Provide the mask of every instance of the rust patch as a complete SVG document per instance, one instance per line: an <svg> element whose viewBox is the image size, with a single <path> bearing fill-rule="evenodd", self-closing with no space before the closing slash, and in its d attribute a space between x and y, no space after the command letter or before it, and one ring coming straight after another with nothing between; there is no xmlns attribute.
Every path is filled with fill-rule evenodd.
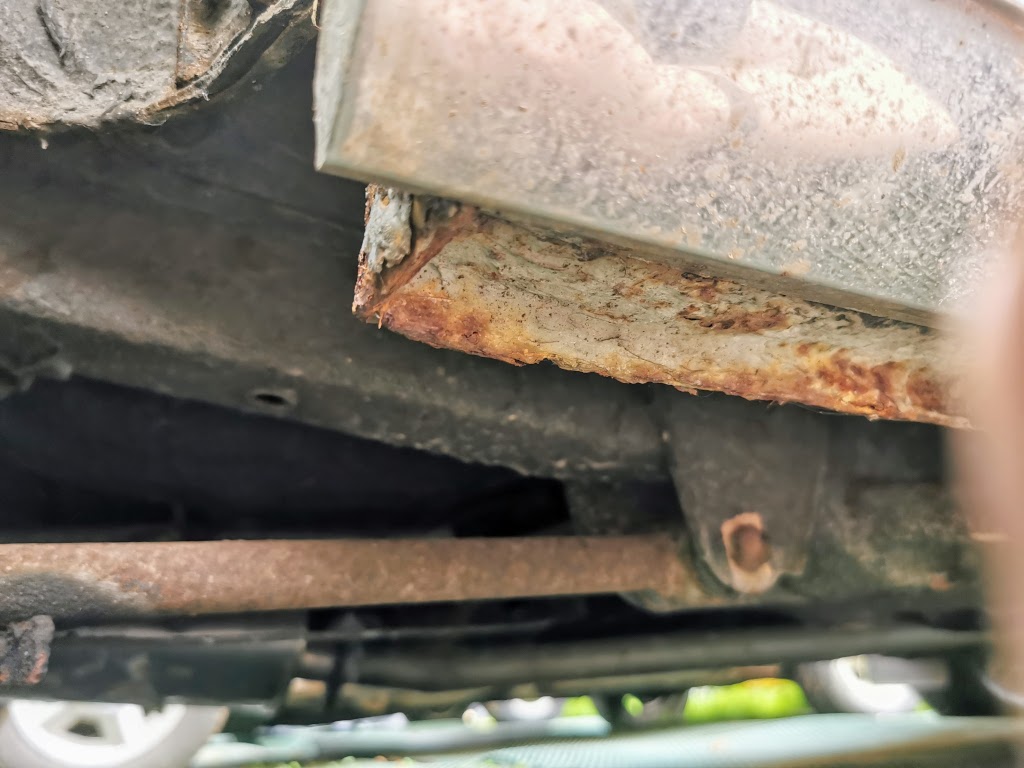
<svg viewBox="0 0 1024 768"><path fill-rule="evenodd" d="M935 573L930 575L928 582L929 588L934 591L944 592L951 590L953 586L946 574L942 573Z"/></svg>
<svg viewBox="0 0 1024 768"><path fill-rule="evenodd" d="M428 233L423 243L415 243L410 257L395 268L382 274L381 294L385 302L390 295L403 286L440 252L460 232L461 228L473 225L474 209L464 207L449 220Z"/></svg>
<svg viewBox="0 0 1024 768"><path fill-rule="evenodd" d="M952 390L964 365L932 330L899 321L878 322L876 318L784 296L729 281L690 274L611 245L596 246L529 228L463 206L449 220L414 227L412 255L379 275L361 266L353 309L361 317L425 343L518 364L550 361L566 369L599 373L630 383L663 383L684 391L713 390L750 399L791 402L873 418L913 420L957 427L969 426L958 396Z"/></svg>
<svg viewBox="0 0 1024 768"><path fill-rule="evenodd" d="M51 616L40 615L27 620L13 623L7 626L0 637L0 685L35 685L41 681L47 669L50 653L50 647L55 627Z"/></svg>
<svg viewBox="0 0 1024 768"><path fill-rule="evenodd" d="M381 324L390 327L395 324L401 324L405 329L404 335L415 340L424 342L436 347L457 349L486 357L491 346L486 335L491 325L491 318L485 311L472 307L464 311L455 311L449 306L451 302L443 297L424 295L397 296L392 301L385 301L378 310ZM508 354L498 358L504 361L515 364L535 361L523 350L518 357Z"/></svg>
<svg viewBox="0 0 1024 768"><path fill-rule="evenodd" d="M706 308L691 305L676 314L680 320L692 321L709 330L731 333L748 333L769 330L782 330L790 327L791 321L782 307L768 306L760 310L748 311L736 308L731 308L721 312L706 311Z"/></svg>
<svg viewBox="0 0 1024 768"><path fill-rule="evenodd" d="M414 239L411 253L395 267L382 271L379 275L366 268L366 248L360 253L360 270L355 292L354 308L359 307L375 314L385 312L390 298L405 285L449 243L456 237L463 228L472 226L476 209L465 207L457 211L451 219L435 226L427 231L414 232ZM369 195L367 205L371 204Z"/></svg>
<svg viewBox="0 0 1024 768"><path fill-rule="evenodd" d="M847 402L871 411L878 417L896 418L900 410L892 394L905 388L906 366L898 362L887 362L876 365L870 365L853 361L848 350L841 349L830 354L818 363L816 373L818 379L828 388L842 391Z"/></svg>
<svg viewBox="0 0 1024 768"><path fill-rule="evenodd" d="M912 404L916 407L926 410L941 411L946 408L946 394L926 372L918 370L910 373L907 383L907 391Z"/></svg>

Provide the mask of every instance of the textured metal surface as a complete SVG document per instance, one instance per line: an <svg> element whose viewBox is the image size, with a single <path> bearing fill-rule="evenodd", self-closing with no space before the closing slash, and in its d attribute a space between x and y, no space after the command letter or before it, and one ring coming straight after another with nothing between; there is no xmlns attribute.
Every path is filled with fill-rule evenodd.
<svg viewBox="0 0 1024 768"><path fill-rule="evenodd" d="M691 399L667 387L632 385L546 365L518 366L426 346L356 320L349 312L364 208L363 186L313 172L309 83L313 57L307 54L241 97L146 130L128 126L111 137L82 132L50 136L45 150L36 138L0 135L0 392L19 389L38 374L95 378L334 430L347 434L593 486L627 489L609 509L592 509L622 527L596 526L592 532L640 532L639 523L680 524L655 511L672 510L661 398ZM107 487L148 499L154 473L166 479L180 501L182 477L190 479L192 497L223 507L231 499L207 492L216 476L204 455L225 461L212 439L207 450L195 451L181 430L223 429L225 412L199 411L195 421L162 421L171 399L152 411L153 427L117 414L116 402L124 397L142 407L147 395L112 388L103 415L71 396L44 420L58 437L43 439L29 419L4 428L7 455L33 472L72 471L77 463L61 459L75 445L94 474L68 477L82 487ZM885 594L906 606L965 605L955 590L971 576L955 548L925 546L941 519L916 527L922 537L872 535L872 540L900 545L899 559L858 549L851 561L845 531L824 524L816 532L808 575L785 586L799 595L829 602ZM885 455L865 470L856 460L843 461L828 502L835 515L858 515L856 483L939 483L938 430L911 424L873 423L814 414L843 444L871 446ZM693 402L720 421L720 439L731 440L743 422L762 422L773 410L764 404L706 396ZM286 446L328 437L279 424L273 440L284 441L275 461L290 472L306 457ZM232 482L231 498L261 499L271 517L277 507L270 471L263 482ZM938 573L953 590L898 595L887 590L887 562L900 563L900 584L925 586ZM899 496L902 519L930 520L934 498L917 487ZM155 463L102 462L117 444L127 453L144 444L169 459L156 473ZM367 513L350 504L335 511L340 533L358 529ZM88 593L58 592L83 613L105 614ZM7 403L9 414L49 408L46 398L29 403L16 396ZM77 408L88 417L95 439L76 441ZM419 206L409 215L425 225L445 210ZM896 469L913 458L922 470L904 478ZM383 535L389 519L371 513L372 522ZM589 244L569 242L571 254L588 253ZM46 388L60 403L65 387L52 383ZM527 244L548 239L519 228ZM370 501L388 505L396 496L382 493ZM103 389L78 383L66 391ZM884 504L871 504L872 514L883 514ZM797 466L776 481L787 483ZM119 434L105 439L112 423Z"/></svg>
<svg viewBox="0 0 1024 768"><path fill-rule="evenodd" d="M872 580L895 588L926 587L938 593L954 589L959 583L980 573L980 549L965 544L969 541L968 526L951 488L935 484L911 484L899 485L864 483L850 487L848 494L851 514L830 516L831 533L841 539L844 552L855 561Z"/></svg>
<svg viewBox="0 0 1024 768"><path fill-rule="evenodd" d="M50 656L50 646L54 633L54 622L50 616L38 615L31 618L10 624L0 632L0 686L32 686L38 684L46 674Z"/></svg>
<svg viewBox="0 0 1024 768"><path fill-rule="evenodd" d="M54 635L45 676L35 684L9 683L4 693L11 698L138 703L149 708L161 708L168 698L203 704L237 702L277 704L290 679L294 676L304 649L305 614L266 614L259 618L234 616L221 619L174 619L170 630L151 623L141 626L106 624L91 637L87 631L61 629Z"/></svg>
<svg viewBox="0 0 1024 768"><path fill-rule="evenodd" d="M75 374L310 424L362 437L546 476L607 475L665 477L657 428L642 389L552 369L512 369L497 362L432 350L359 322L349 314L364 207L363 187L313 171L309 84L313 63L312 50L245 97L173 120L158 129L125 129L111 139L83 133L52 136L45 150L33 139L0 134L0 357L14 357L9 377L25 383L25 346L35 362L44 351L58 374Z"/></svg>
<svg viewBox="0 0 1024 768"><path fill-rule="evenodd" d="M668 478L659 412L650 389L543 365L518 367L459 353L430 348L360 322L349 314L364 209L363 186L313 172L310 124L312 51L307 51L275 76L241 97L146 130L127 128L108 138L86 133L51 136L46 150L35 139L0 135L0 360L13 389L25 385L45 362L50 375L75 374L323 427L352 435L546 476L661 482ZM748 403L742 419L763 419L764 408ZM886 443L903 446L906 431L886 431ZM855 401L887 403L870 389ZM277 405L255 397L262 393L286 395ZM722 403L704 398L703 407L717 411ZM715 336L735 344L734 334Z"/></svg>
<svg viewBox="0 0 1024 768"><path fill-rule="evenodd" d="M1024 193L1024 141L1018 104L1024 95L1019 9L1009 3L769 0L569 0L554 7L489 0L383 0L367 4L326 0L318 66L318 159L325 170L437 194L652 248L678 268L699 262L720 277L756 280L780 292L914 321L955 310L1002 245Z"/></svg>
<svg viewBox="0 0 1024 768"><path fill-rule="evenodd" d="M598 537L387 540L305 540L50 544L0 544L0 615L13 616L46 612L57 618L107 618L111 616L201 614L516 597L609 593L652 590L700 605L708 602L678 559L676 542L668 536Z"/></svg>
<svg viewBox="0 0 1024 768"><path fill-rule="evenodd" d="M830 439L824 451L827 465L823 480L823 491L813 512L802 577L783 580L789 589L829 602L833 596L854 591L866 597L865 610L872 615L884 593L895 588L911 596L904 608L915 612L934 600L981 606L983 597L978 553L966 534L963 509L956 505L956 495L944 476L942 447L924 425L874 424L848 419L831 419ZM795 522L791 528L783 524L780 545L786 546L806 530ZM818 467L818 461L793 467L786 474L786 483Z"/></svg>
<svg viewBox="0 0 1024 768"><path fill-rule="evenodd" d="M109 121L128 120L150 123L163 120L170 108L205 99L235 83L241 74L279 66L300 44L314 36L309 0L281 0L251 5L243 0L213 3L202 0L131 0L113 7L101 0L8 0L0 6L0 129L35 129L74 125L96 126Z"/></svg>
<svg viewBox="0 0 1024 768"><path fill-rule="evenodd" d="M659 382L686 390L715 390L751 399L793 402L874 418L917 420L951 426L967 424L953 383L963 363L932 329L877 318L754 289L739 283L697 276L645 258L627 249L545 233L485 214L473 208L426 199L412 204L408 234L393 220L392 207L406 208L399 193L371 186L369 220L353 309L363 318L423 342L519 364L548 360L570 370L593 371L627 382ZM409 256L376 257L411 242Z"/></svg>

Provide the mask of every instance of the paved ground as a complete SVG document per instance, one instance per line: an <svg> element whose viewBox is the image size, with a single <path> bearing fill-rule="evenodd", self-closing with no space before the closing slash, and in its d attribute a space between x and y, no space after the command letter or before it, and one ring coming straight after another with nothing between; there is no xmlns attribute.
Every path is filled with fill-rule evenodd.
<svg viewBox="0 0 1024 768"><path fill-rule="evenodd" d="M670 719L657 722L657 729L614 733L587 698L569 701L562 713L568 715L550 721L499 723L484 721L467 726L460 721L382 722L281 732L263 738L259 745L224 741L204 747L193 768L239 768L258 765L262 768L368 768L381 765L385 754L407 766L423 765L429 768L657 768L763 768L783 766L886 766L890 768L966 768L1014 765L1007 744L1015 739L1024 744L1024 723L1002 718L942 718L930 711L897 716L837 715L812 714L800 688L790 681L750 681L733 687L693 689L684 711L675 710Z"/></svg>
<svg viewBox="0 0 1024 768"><path fill-rule="evenodd" d="M859 715L811 715L773 720L672 727L651 732L576 738L550 738L515 745L442 753L425 750L429 756L403 761L403 765L423 765L432 768L494 768L499 765L520 768L755 768L828 765L944 766L963 768L1013 764L1006 743L1024 737L1024 725L1008 718L941 718L931 712L900 716L878 717ZM332 763L284 763L280 766L321 765L350 768L381 765L380 758ZM320 747L344 749L344 739L334 738ZM243 764L220 762L222 766ZM215 762L201 764L211 768Z"/></svg>

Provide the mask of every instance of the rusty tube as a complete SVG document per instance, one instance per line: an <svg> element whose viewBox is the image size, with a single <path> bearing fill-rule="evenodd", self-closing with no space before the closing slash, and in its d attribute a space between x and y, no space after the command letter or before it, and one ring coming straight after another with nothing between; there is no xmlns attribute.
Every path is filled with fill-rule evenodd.
<svg viewBox="0 0 1024 768"><path fill-rule="evenodd" d="M0 544L0 618L12 619L43 613L59 618L103 618L127 616L190 615L368 605L649 591L700 604L701 594L678 554L678 545L669 535L638 535L634 536L384 540L234 540L183 542Z"/></svg>

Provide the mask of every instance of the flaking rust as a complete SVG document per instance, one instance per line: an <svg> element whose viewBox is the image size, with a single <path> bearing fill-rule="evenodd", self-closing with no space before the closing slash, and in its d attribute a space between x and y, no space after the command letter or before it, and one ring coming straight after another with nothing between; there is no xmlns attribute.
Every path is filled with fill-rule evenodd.
<svg viewBox="0 0 1024 768"><path fill-rule="evenodd" d="M353 310L361 318L427 344L520 364L550 361L569 370L596 372L628 383L661 382L685 391L713 390L754 400L789 402L873 418L919 421L957 427L968 426L956 385L962 364L936 330L783 296L736 282L695 275L663 263L648 260L627 249L541 231L463 206L434 202L412 206L408 255L376 271L367 255L394 245L374 242L372 233L381 229L370 225L361 256ZM369 189L368 221L387 213L381 203L388 191Z"/></svg>
<svg viewBox="0 0 1024 768"><path fill-rule="evenodd" d="M0 631L0 685L34 685L40 682L47 672L50 654L50 647L54 633L54 623L51 617L44 615L38 615L26 620L9 624Z"/></svg>

